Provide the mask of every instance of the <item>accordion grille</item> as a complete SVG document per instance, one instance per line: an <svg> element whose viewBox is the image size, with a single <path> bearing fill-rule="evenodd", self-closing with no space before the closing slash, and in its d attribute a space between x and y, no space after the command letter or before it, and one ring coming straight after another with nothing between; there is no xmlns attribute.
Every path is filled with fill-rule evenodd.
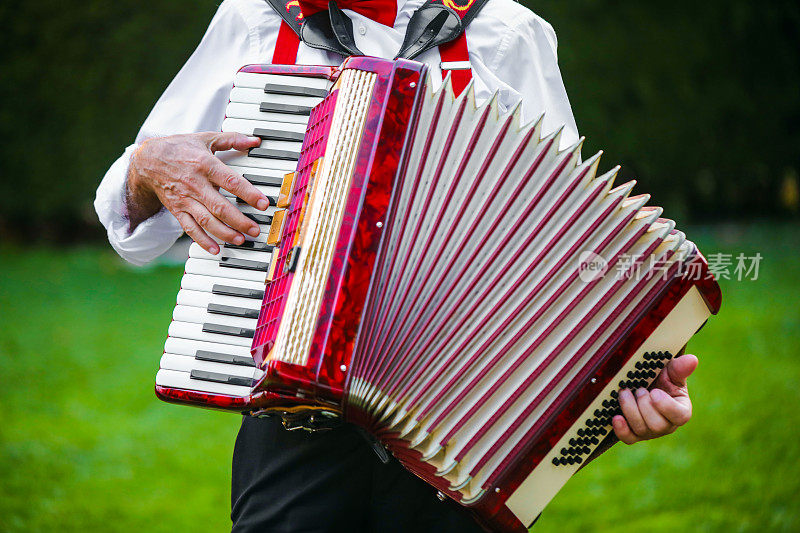
<svg viewBox="0 0 800 533"><path fill-rule="evenodd" d="M376 77L374 73L346 69L340 77L338 100L334 113L325 157L316 178L314 199L309 208L309 224L310 232L305 239L295 275L287 300L284 318L281 322L274 348L268 359L301 365L307 362L318 310L320 306L349 191L360 139L362 134Z"/></svg>

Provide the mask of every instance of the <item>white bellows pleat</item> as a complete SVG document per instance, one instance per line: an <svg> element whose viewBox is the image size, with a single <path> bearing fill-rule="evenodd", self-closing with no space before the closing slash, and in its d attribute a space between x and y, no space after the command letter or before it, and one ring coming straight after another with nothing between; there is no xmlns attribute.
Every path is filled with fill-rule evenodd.
<svg viewBox="0 0 800 533"><path fill-rule="evenodd" d="M660 219L661 209L645 207L648 196L630 196L633 182L613 186L617 168L598 177L600 153L582 162L581 142L560 151L561 131L541 137L541 121L522 125L519 107L501 115L495 98L477 107L472 86L455 98L448 79L438 92L425 89L404 171L398 178L355 349L346 404L368 415L376 429L400 436L425 458L469 502L481 496L483 488L550 406L630 314L638 310L661 278L652 274L684 259L692 247L670 221ZM587 255L605 264L606 273L587 278L580 268Z"/></svg>

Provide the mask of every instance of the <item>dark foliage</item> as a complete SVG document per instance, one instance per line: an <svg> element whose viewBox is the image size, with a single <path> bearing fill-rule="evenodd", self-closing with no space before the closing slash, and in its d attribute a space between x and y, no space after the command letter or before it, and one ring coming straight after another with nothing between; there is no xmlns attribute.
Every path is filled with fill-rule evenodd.
<svg viewBox="0 0 800 533"><path fill-rule="evenodd" d="M108 166L134 138L140 125L157 98L197 44L214 12L216 2L205 0L172 0L165 2L103 1L99 0L69 1L39 0L35 2L1 3L0 16L7 28L0 35L3 54L0 63L3 81L0 85L0 219L0 232L28 238L65 239L98 232L92 203L96 186Z"/></svg>
<svg viewBox="0 0 800 533"><path fill-rule="evenodd" d="M581 132L589 138L585 153L604 147L607 165L623 163L623 176L639 178L639 190L653 192L653 202L667 206L672 217L702 219L788 214L797 209L797 172L800 167L800 10L796 1L649 2L585 0L529 2L529 6L556 26L562 70ZM0 5L0 16L7 26L0 36L2 46L0 103L0 235L62 239L98 234L91 204L96 186L105 169L131 140L157 97L198 42L215 9L216 2L176 0L156 3L41 0Z"/></svg>
<svg viewBox="0 0 800 533"><path fill-rule="evenodd" d="M652 203L664 206L671 217L705 221L723 218L736 219L757 216L782 216L797 211L797 173L800 168L800 4L791 0L758 2L745 0L690 2L611 0L526 0L526 4L553 24L559 38L560 64L580 132L587 137L586 154L604 148L606 164L622 163L623 177L640 181L637 190L653 193Z"/></svg>

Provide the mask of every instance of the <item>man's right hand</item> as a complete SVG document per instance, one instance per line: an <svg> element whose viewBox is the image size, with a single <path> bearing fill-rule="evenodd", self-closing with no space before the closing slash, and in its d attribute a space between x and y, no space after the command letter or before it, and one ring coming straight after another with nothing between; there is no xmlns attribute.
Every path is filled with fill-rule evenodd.
<svg viewBox="0 0 800 533"><path fill-rule="evenodd" d="M162 205L174 215L186 233L203 248L213 254L219 253L219 245L210 235L231 244L243 244L245 233L255 238L260 233L257 224L245 216L219 192L220 186L263 212L269 205L267 197L240 175L230 169L215 156L213 152L232 149L245 150L260 145L260 139L236 133L207 132L154 138L146 141L132 155L127 180L127 203L131 232L145 220L158 212Z"/></svg>

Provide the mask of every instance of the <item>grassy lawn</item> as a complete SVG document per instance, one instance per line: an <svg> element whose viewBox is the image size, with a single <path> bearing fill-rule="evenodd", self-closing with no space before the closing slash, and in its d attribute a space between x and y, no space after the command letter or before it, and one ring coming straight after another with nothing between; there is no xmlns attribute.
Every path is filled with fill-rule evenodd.
<svg viewBox="0 0 800 533"><path fill-rule="evenodd" d="M223 531L229 528L229 465L238 416L167 405L155 399L152 386L180 276L180 269L162 267L141 271L124 267L111 251L98 248L25 250L0 248L0 377L0 531ZM705 252L762 253L763 257L758 281L723 281L723 311L689 345L702 363L691 383L696 415L688 427L667 438L630 447L619 445L573 479L549 507L535 529L542 532L608 530L622 526L627 530L792 531L800 529L800 312L797 295L800 287L800 231L795 227L758 225L745 228L697 228L689 232Z"/></svg>

